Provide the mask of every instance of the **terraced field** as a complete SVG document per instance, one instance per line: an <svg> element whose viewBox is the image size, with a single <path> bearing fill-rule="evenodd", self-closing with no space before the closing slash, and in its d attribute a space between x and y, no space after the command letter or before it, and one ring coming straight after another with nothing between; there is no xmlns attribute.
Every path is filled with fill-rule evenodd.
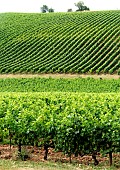
<svg viewBox="0 0 120 170"><path fill-rule="evenodd" d="M101 73L120 74L120 10L115 11L88 12L61 13L45 14L32 14L10 13L1 13L0 16L0 73L55 73Z"/></svg>

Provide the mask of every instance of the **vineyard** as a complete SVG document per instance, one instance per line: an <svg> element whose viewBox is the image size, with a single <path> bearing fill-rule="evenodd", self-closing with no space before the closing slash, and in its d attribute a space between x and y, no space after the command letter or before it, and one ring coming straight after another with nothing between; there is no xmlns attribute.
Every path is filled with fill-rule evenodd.
<svg viewBox="0 0 120 170"><path fill-rule="evenodd" d="M120 167L120 162L116 159L120 159L120 77L119 79L120 71L120 10L115 11L78 12L60 13L41 13L37 14L27 13L0 13L0 74L2 75L0 78L0 146L5 148L4 144L6 144L10 151L17 148L17 158L24 160L24 147L29 148L36 147L39 154L39 150L44 151L43 160L49 159L49 150L51 149L53 152L60 153L71 162L73 157L77 159L81 158L87 155L94 161L94 166L100 163L97 158L100 156L108 158L110 166L115 163ZM117 79L105 79L101 77L94 79L89 77L85 78L80 77L74 78L55 78L51 77L47 78L42 77L22 78L6 78L7 75L63 75L67 75L72 75L102 75L118 76ZM3 150L0 150L0 158L3 158Z"/></svg>
<svg viewBox="0 0 120 170"><path fill-rule="evenodd" d="M92 94L82 93L62 93L54 92L50 93L46 92L47 93L1 93L0 96L0 141L4 141L5 139L9 139L10 147L12 143L18 145L19 155L21 152L23 145L35 145L40 147L44 146L45 152L44 158L46 161L48 152L48 148L53 147L56 151L60 151L67 155L71 158L72 153L77 157L78 155L83 156L87 154L91 154L95 162L94 163L95 165L99 164L96 158L97 151L103 154L109 154L110 166L112 163L112 153L120 152L120 94L110 93L112 94L98 94L90 93Z"/></svg>
<svg viewBox="0 0 120 170"><path fill-rule="evenodd" d="M111 80L103 79L84 78L67 79L61 78L59 79L51 78L12 78L9 78L5 79L0 79L0 92L76 92L95 93L120 93L120 79L109 79Z"/></svg>
<svg viewBox="0 0 120 170"><path fill-rule="evenodd" d="M0 73L66 73L99 73L120 74L120 10L114 11L88 12L59 13L45 14L32 14L10 13L1 13L0 16Z"/></svg>
<svg viewBox="0 0 120 170"><path fill-rule="evenodd" d="M68 159L70 162L75 161L81 161L82 157L89 156L94 161L94 165L100 164L100 155L103 159L108 158L110 165L114 164L115 166L120 167L119 160L120 154L120 79L109 79L77 78L74 79L62 78L57 79L49 77L51 78L1 78L0 81L0 144L1 148L5 148L4 143L9 147L9 152L16 148L17 158L21 158L22 160L26 160L24 149L26 146L26 153L31 150L32 157L34 160L33 148L37 148L38 157L40 162L40 157L45 160L49 159L49 151L53 151L55 153L61 153L61 159ZM0 149L0 158L4 159L4 151ZM11 153L8 158L12 158ZM51 158L53 160L52 155Z"/></svg>

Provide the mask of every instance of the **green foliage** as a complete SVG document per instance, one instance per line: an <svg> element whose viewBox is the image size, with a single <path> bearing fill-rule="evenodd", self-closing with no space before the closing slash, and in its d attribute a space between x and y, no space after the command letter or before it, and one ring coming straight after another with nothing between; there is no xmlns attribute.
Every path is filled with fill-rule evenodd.
<svg viewBox="0 0 120 170"><path fill-rule="evenodd" d="M48 12L50 13L55 11L54 10L53 8L49 8Z"/></svg>
<svg viewBox="0 0 120 170"><path fill-rule="evenodd" d="M41 8L41 12L44 13L48 12L49 9L47 5L43 5Z"/></svg>
<svg viewBox="0 0 120 170"><path fill-rule="evenodd" d="M9 94L3 93L0 94L0 100L3 104L3 110L7 110L0 119L0 124L1 132L4 134L5 131L10 131L12 135L12 139L14 139L15 143L19 145L19 140L21 143L21 145L30 144L35 144L36 140L40 142L40 146L41 146L47 143L48 146L54 146L56 150L60 150L64 153L70 156L72 154L78 155L91 153L96 150L102 153L116 152L120 152L120 101L120 93L116 94L112 93L112 94L107 93L107 94L68 93L58 93L53 92L53 93L8 93Z"/></svg>
<svg viewBox="0 0 120 170"><path fill-rule="evenodd" d="M119 52L119 24L120 10L114 11L86 12L64 13L60 13L34 14L8 13L1 13L0 16L0 73L59 73L90 73L108 73L112 74L116 73L119 74L120 63Z"/></svg>
<svg viewBox="0 0 120 170"><path fill-rule="evenodd" d="M85 6L83 1L78 1L80 2L75 3L75 6L79 9L76 11L80 11L91 10L86 6Z"/></svg>
<svg viewBox="0 0 120 170"><path fill-rule="evenodd" d="M113 79L102 79L84 78L79 78L71 79L61 78L57 79L51 78L17 78L19 79L13 78L9 78L7 79L0 79L0 92L56 92L82 92L93 93L103 93L120 92L120 79L117 80ZM1 106L2 108L2 105ZM3 115L3 112L2 113Z"/></svg>
<svg viewBox="0 0 120 170"><path fill-rule="evenodd" d="M54 9L52 8L48 8L48 6L47 5L43 5L41 8L41 12L43 13L50 12L48 13L54 12Z"/></svg>

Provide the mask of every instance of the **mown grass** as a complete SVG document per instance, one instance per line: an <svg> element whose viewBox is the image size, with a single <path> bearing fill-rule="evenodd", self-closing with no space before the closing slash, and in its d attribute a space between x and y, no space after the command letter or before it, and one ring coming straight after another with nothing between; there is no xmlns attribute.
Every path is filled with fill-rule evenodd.
<svg viewBox="0 0 120 170"><path fill-rule="evenodd" d="M96 167L91 165L72 164L68 163L57 163L46 161L48 162L36 162L24 161L26 162L21 161L5 160L0 159L0 170L118 170L118 168L113 166L111 167L110 167L106 165L100 165Z"/></svg>

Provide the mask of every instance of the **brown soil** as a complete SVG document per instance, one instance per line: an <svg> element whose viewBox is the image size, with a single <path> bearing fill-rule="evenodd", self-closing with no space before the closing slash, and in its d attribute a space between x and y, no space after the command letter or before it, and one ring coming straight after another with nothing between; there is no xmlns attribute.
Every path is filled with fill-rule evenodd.
<svg viewBox="0 0 120 170"><path fill-rule="evenodd" d="M44 155L44 151L43 148L34 147L30 146L25 146L27 147L23 147L24 153L28 153L26 154L30 157L26 160L28 160L36 162L42 161L40 162L45 162L44 158L43 160ZM9 145L0 145L0 159L5 159L16 160L18 159L17 154L17 148L16 146L12 146L11 149L11 151ZM54 150L50 148L49 147L48 160L52 162L58 162L67 163L71 160L68 157L61 152L54 152ZM76 157L72 156L72 161L73 163L77 163L87 165L93 165L94 161L92 159L91 155L86 155L82 157L80 156ZM109 166L109 160L108 156L104 157L103 157L99 154L97 155L97 159L99 162L99 164L105 165ZM120 167L120 153L116 154L113 154L113 160L114 165L116 165L119 169Z"/></svg>
<svg viewBox="0 0 120 170"><path fill-rule="evenodd" d="M78 78L82 77L80 78L85 78L89 77L96 78L111 79L119 79L120 77L120 75L114 74L115 75L105 74L99 74L101 75L95 74L0 74L0 78L32 78L39 77L44 78L42 77L47 78L51 78L49 77L54 78Z"/></svg>

